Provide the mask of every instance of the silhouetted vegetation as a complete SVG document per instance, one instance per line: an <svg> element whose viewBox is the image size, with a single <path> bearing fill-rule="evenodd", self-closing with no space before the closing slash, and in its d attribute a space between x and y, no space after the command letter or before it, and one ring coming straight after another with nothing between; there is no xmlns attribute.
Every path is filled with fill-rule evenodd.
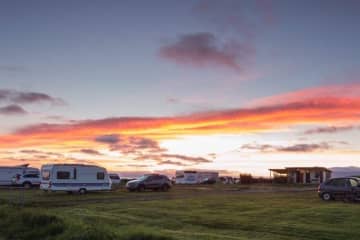
<svg viewBox="0 0 360 240"><path fill-rule="evenodd" d="M242 184L248 184L263 183L263 184L267 183L271 183L272 181L272 179L263 177L254 177L250 174L240 174L240 179L239 183Z"/></svg>

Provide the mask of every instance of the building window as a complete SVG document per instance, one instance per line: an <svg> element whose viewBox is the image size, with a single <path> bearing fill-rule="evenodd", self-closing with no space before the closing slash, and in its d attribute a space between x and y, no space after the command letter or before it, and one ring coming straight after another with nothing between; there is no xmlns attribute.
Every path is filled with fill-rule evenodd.
<svg viewBox="0 0 360 240"><path fill-rule="evenodd" d="M97 172L97 179L100 180L104 180L105 178L105 173L103 172Z"/></svg>
<svg viewBox="0 0 360 240"><path fill-rule="evenodd" d="M57 179L70 179L70 172L64 171L58 171L57 174Z"/></svg>

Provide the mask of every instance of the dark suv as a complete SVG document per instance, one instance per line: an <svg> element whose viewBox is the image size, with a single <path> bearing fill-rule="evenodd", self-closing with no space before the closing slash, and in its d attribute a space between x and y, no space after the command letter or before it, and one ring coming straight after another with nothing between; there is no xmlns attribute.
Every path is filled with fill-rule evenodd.
<svg viewBox="0 0 360 240"><path fill-rule="evenodd" d="M319 195L323 200L327 201L335 199L349 200L350 201L360 200L360 179L355 177L346 177L344 178L335 178L331 179L326 182L319 185L318 191Z"/></svg>
<svg viewBox="0 0 360 240"><path fill-rule="evenodd" d="M148 189L155 190L159 190L166 191L170 189L171 187L171 182L168 177L164 175L154 174L148 174L150 175L145 175L135 180L134 180L127 182L126 187L129 191L144 191Z"/></svg>

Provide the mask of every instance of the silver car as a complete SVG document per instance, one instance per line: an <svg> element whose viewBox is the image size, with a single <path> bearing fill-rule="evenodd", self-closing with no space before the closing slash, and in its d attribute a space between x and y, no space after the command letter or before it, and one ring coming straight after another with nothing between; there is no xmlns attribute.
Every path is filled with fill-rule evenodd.
<svg viewBox="0 0 360 240"><path fill-rule="evenodd" d="M24 174L19 174L15 175L12 179L12 185L18 186L22 186L25 188L31 188L35 186L39 186L41 181L41 179L39 173L28 173Z"/></svg>

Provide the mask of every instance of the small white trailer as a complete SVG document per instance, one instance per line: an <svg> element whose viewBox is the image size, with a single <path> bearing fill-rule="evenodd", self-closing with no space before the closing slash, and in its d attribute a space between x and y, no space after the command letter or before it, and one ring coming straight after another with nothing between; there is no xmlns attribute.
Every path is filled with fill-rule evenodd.
<svg viewBox="0 0 360 240"><path fill-rule="evenodd" d="M40 189L47 191L65 191L70 193L73 192L80 192L78 193L83 194L89 191L98 191L111 190L112 183L108 173L105 168L93 165L77 164L51 164L47 165L43 165L41 169L41 180Z"/></svg>
<svg viewBox="0 0 360 240"><path fill-rule="evenodd" d="M207 171L187 170L177 170L176 173L175 183L178 184L198 184L203 183L210 180L217 181L219 176L218 172Z"/></svg>
<svg viewBox="0 0 360 240"><path fill-rule="evenodd" d="M30 167L28 167L28 164L23 164L25 165L13 166L0 166L0 185L12 185L12 180L16 175L31 174L39 174L39 169Z"/></svg>

